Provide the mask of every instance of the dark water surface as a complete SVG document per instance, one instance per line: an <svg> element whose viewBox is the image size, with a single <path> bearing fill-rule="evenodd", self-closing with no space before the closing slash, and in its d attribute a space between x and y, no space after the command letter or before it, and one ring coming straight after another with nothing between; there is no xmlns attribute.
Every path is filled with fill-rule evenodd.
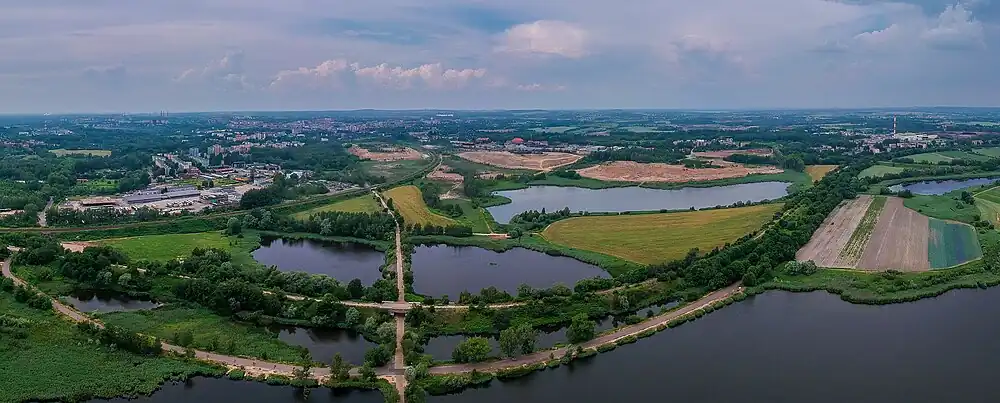
<svg viewBox="0 0 1000 403"><path fill-rule="evenodd" d="M512 203L487 208L498 223L507 223L514 215L530 210L541 210L554 211L569 207L570 211L605 212L672 210L687 209L692 207L701 208L730 205L740 201L751 201L772 200L787 196L789 183L783 182L761 182L704 188L685 188L665 190L634 187L599 189L590 189L574 187L544 186L533 186L518 190L495 192L497 194L512 199Z"/></svg>
<svg viewBox="0 0 1000 403"><path fill-rule="evenodd" d="M353 243L323 242L314 240L262 239L260 247L252 253L254 259L267 266L275 265L280 271L302 271L315 274L324 274L345 283L357 278L365 285L371 285L382 276L379 269L384 262L384 254L367 245Z"/></svg>
<svg viewBox="0 0 1000 403"><path fill-rule="evenodd" d="M344 329L316 329L286 326L272 327L271 331L279 331L279 339L289 344L306 347L309 351L313 360L329 364L335 354L340 353L344 360L355 365L362 365L364 361L364 355L367 350L378 345L365 339L356 331Z"/></svg>
<svg viewBox="0 0 1000 403"><path fill-rule="evenodd" d="M983 185L992 183L1000 178L973 178L975 179L957 180L931 181L916 182L903 185L902 188L909 190L914 194L923 195L941 195L956 190L969 187Z"/></svg>
<svg viewBox="0 0 1000 403"><path fill-rule="evenodd" d="M334 391L324 388L312 389L307 398L297 389L290 386L271 386L264 383L211 378L194 378L186 382L167 384L151 396L131 400L122 398L110 400L95 400L90 403L103 402L125 403L130 402L159 403L274 403L287 403L298 402L321 403L331 402L344 403L382 403L384 399L379 391L355 390L344 391L340 390Z"/></svg>
<svg viewBox="0 0 1000 403"><path fill-rule="evenodd" d="M126 296L115 293L107 293L87 291L77 291L70 295L63 297L68 303L81 312L113 312L143 310L156 308L158 304L152 301L144 300L132 299Z"/></svg>
<svg viewBox="0 0 1000 403"><path fill-rule="evenodd" d="M442 245L416 246L412 261L412 270L414 274L414 290L421 294L436 297L447 295L453 300L457 300L460 293L466 290L477 295L481 289L492 286L515 295L520 284L527 284L536 288L547 288L560 283L571 287L578 281L585 278L610 276L603 269L568 257L554 256L521 248L517 248L504 252L497 252L475 247L457 247Z"/></svg>
<svg viewBox="0 0 1000 403"><path fill-rule="evenodd" d="M542 403L563 402L588 403L668 401L680 402L883 403L1000 402L1000 388L991 387L1000 369L1000 320L1000 287L987 290L955 290L937 298L887 306L852 305L824 292L800 294L773 291L732 305L695 321L585 361L505 382L494 381L489 388L468 390L456 395L429 397L430 403ZM293 388L211 379L195 379L190 386L171 385L143 402L299 402ZM328 391L315 391L308 401L363 403L382 401L378 393L360 392L331 397Z"/></svg>

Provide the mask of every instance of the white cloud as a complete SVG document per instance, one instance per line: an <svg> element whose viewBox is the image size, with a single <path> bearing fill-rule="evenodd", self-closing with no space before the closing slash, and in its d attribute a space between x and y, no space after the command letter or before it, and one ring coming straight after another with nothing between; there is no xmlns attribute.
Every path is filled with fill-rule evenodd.
<svg viewBox="0 0 1000 403"><path fill-rule="evenodd" d="M520 84L515 86L514 88L519 91L530 92L564 91L567 87L560 85L549 85L537 83L532 83L530 84Z"/></svg>
<svg viewBox="0 0 1000 403"><path fill-rule="evenodd" d="M586 47L588 36L587 32L573 24L567 22L554 20L541 20L530 23L517 25L508 29L500 38L500 44L495 47L495 51L516 53L557 55L569 58L580 58L588 54Z"/></svg>
<svg viewBox="0 0 1000 403"><path fill-rule="evenodd" d="M363 66L356 62L352 63L342 59L327 60L312 68L302 67L298 69L279 71L272 80L270 87L276 89L293 87L318 89L323 88L341 88L352 82L362 85L375 85L381 87L397 89L411 89L419 86L437 90L458 89L465 87L474 81L485 77L488 71L484 68L467 69L445 69L441 63L425 64L411 68L405 68L401 66L392 66L386 63L369 66Z"/></svg>
<svg viewBox="0 0 1000 403"><path fill-rule="evenodd" d="M921 38L931 46L941 48L963 48L984 46L984 30L981 23L973 19L971 12L962 5L958 4L953 6L948 6L938 17L936 24L922 34Z"/></svg>
<svg viewBox="0 0 1000 403"><path fill-rule="evenodd" d="M245 58L244 51L230 51L220 59L212 62L200 69L188 69L181 73L174 81L184 83L205 83L222 85L228 88L242 90L247 90L253 88L249 82L246 74L244 64Z"/></svg>

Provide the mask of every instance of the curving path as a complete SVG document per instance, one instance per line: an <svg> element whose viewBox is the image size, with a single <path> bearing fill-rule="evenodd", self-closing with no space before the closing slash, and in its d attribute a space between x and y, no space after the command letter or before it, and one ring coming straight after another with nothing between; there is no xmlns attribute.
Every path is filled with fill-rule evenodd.
<svg viewBox="0 0 1000 403"><path fill-rule="evenodd" d="M588 350L611 344L626 337L637 335L645 331L659 327L673 320L704 308L716 302L744 291L742 285L738 283L725 288L709 293L698 300L673 311L649 319L635 325L623 327L584 343L553 349L545 350L507 360L479 363L446 365L431 368L431 374L445 374L469 372L475 370L481 372L488 372L540 363L550 360L550 355L560 358L568 351L573 351L578 347Z"/></svg>

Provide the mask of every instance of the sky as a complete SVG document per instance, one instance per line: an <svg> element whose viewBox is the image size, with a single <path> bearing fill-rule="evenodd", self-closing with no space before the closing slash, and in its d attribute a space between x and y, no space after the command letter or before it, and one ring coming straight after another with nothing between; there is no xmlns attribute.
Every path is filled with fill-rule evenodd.
<svg viewBox="0 0 1000 403"><path fill-rule="evenodd" d="M1000 106L1000 0L474 0L48 0L42 1L0 0L0 113L26 113L374 109L679 108L795 108L923 106Z"/></svg>

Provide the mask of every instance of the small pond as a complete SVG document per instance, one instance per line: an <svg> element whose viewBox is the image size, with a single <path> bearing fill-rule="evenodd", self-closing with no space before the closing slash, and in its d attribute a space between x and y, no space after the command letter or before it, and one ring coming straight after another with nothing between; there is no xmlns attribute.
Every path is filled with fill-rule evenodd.
<svg viewBox="0 0 1000 403"><path fill-rule="evenodd" d="M236 381L224 379L199 377L183 382L169 383L150 396L140 397L134 400L119 398L108 400L93 400L89 403L107 402L124 403L132 402L155 403L208 403L229 402L322 403L334 402L339 403L383 403L384 399L379 391L363 390L333 390L325 388L311 389L309 395L305 397L299 389L289 386L272 386L262 382Z"/></svg>
<svg viewBox="0 0 1000 403"><path fill-rule="evenodd" d="M67 303L82 312L113 312L143 310L157 308L158 304L152 301L147 300L133 299L121 294L82 290L78 290L70 295L63 298Z"/></svg>
<svg viewBox="0 0 1000 403"><path fill-rule="evenodd" d="M535 288L547 288L560 283L571 287L581 279L596 277L610 277L603 269L568 257L550 255L518 247L505 252L497 252L475 247L458 247L442 245L425 246L416 246L412 261L412 270L414 274L414 288L417 293L434 297L448 296L455 301L463 290L477 295L481 289L492 286L516 296L518 285L527 284Z"/></svg>
<svg viewBox="0 0 1000 403"><path fill-rule="evenodd" d="M514 215L530 210L540 210L555 211L568 207L571 211L604 212L673 210L714 207L720 205L729 205L741 201L750 201L754 202L778 199L787 195L788 182L759 182L742 184L701 188L685 188L665 190L634 187L599 189L590 189L574 187L544 186L533 186L518 190L496 192L496 194L511 199L512 203L487 208L498 223L507 223Z"/></svg>
<svg viewBox="0 0 1000 403"><path fill-rule="evenodd" d="M269 329L278 333L278 339L289 344L304 347L308 349L313 360L324 363L330 363L335 354L340 353L344 360L355 365L363 365L365 352L378 344L367 340L354 330L340 329L319 329L288 326L274 326Z"/></svg>
<svg viewBox="0 0 1000 403"><path fill-rule="evenodd" d="M929 181L916 182L900 185L895 185L889 189L897 191L904 189L909 190L914 194L923 195L941 195L952 191L969 187L991 184L1000 178L973 178L975 179L957 180Z"/></svg>
<svg viewBox="0 0 1000 403"><path fill-rule="evenodd" d="M302 271L315 274L324 274L345 283L357 278L365 285L369 285L382 277L379 269L384 262L384 254L367 245L353 243L325 242L314 240L301 240L266 238L261 240L261 247L253 252L254 259L267 266L275 266L282 271Z"/></svg>

